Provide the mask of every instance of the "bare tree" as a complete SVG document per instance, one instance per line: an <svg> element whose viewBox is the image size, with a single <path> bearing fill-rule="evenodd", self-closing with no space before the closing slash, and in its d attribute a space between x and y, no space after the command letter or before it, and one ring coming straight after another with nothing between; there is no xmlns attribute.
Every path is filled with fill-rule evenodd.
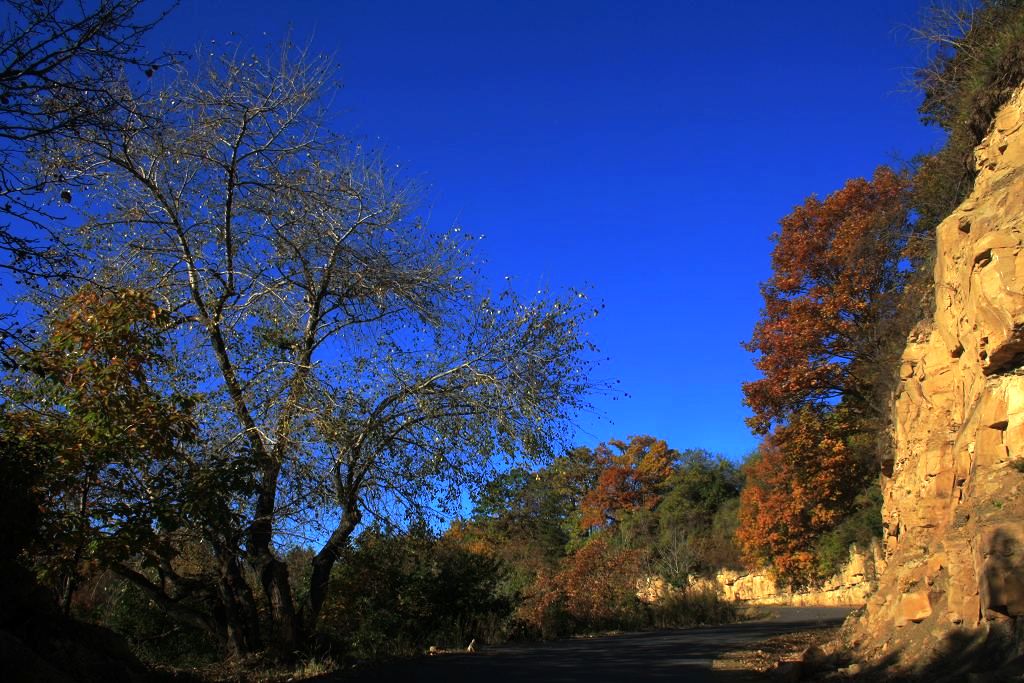
<svg viewBox="0 0 1024 683"><path fill-rule="evenodd" d="M242 556L255 571L274 628L269 640L289 653L315 625L331 568L363 514L394 506L415 508L453 500L459 488L482 479L500 456L546 454L575 410L584 406L590 383L582 319L592 314L582 293L523 302L510 291L493 297L480 293L465 234L458 229L435 234L410 215L410 193L392 176L386 164L328 130L323 113L332 93L333 68L329 61L287 47L272 61L240 52L178 72L166 88L128 100L117 126L87 127L48 149L49 173L87 174L94 182L84 202L95 209L77 245L94 258L96 281L135 283L157 293L180 322L173 332L182 357L178 391L197 395L200 441L226 477L243 473L234 498L222 502L240 526L207 530L221 567L221 592L230 611L229 644L236 652L252 648L258 639L250 592L237 562ZM329 524L329 539L314 559L310 601L297 606L279 550L283 537L316 521ZM125 574L145 585L146 576Z"/></svg>
<svg viewBox="0 0 1024 683"><path fill-rule="evenodd" d="M67 273L69 261L53 246L59 242L60 212L49 205L45 190L56 182L56 194L63 202L71 202L71 178L61 174L51 177L35 172L39 167L25 162L47 139L75 134L85 126L96 127L115 122L126 68L150 75L171 61L169 54L146 60L141 45L143 37L163 15L147 20L137 18L142 0L99 0L85 3L60 0L5 0L0 27L0 253L0 267L22 277Z"/></svg>
<svg viewBox="0 0 1024 683"><path fill-rule="evenodd" d="M369 356L353 358L348 376L363 378L360 384L346 384L324 394L331 402L316 415L316 427L328 446L330 476L340 517L328 540L314 558L306 619L314 623L325 598L330 571L366 511L387 515L393 507L415 512L425 505L442 505L456 501L461 487L477 485L494 477L492 455L499 452L543 456L552 445L568 441L557 431L570 421L572 411L591 387L579 354L590 347L581 338L579 307L572 302L522 301L510 290L493 300L486 298L453 314L431 330L432 336L410 345L400 334L385 334ZM374 368L370 373L359 373L359 366ZM581 293L574 293L576 302L586 301Z"/></svg>

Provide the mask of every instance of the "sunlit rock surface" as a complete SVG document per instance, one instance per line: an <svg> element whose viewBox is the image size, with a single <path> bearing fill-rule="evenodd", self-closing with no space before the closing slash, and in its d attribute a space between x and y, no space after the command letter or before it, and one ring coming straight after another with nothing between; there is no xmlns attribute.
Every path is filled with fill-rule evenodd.
<svg viewBox="0 0 1024 683"><path fill-rule="evenodd" d="M777 585L769 572L739 572L727 570L718 572L715 579L719 592L725 599L759 605L830 606L862 606L877 586L877 577L884 565L879 548L875 546L862 551L855 547L851 549L850 559L839 573L825 581L821 585L795 590Z"/></svg>
<svg viewBox="0 0 1024 683"><path fill-rule="evenodd" d="M893 415L894 459L883 466L886 571L880 577L879 590L869 598L866 613L850 633L865 655L916 665L936 660L956 642L998 644L987 651L1010 657L1021 645L1021 630L1016 621L1024 612L1024 474L1015 467L1024 464L1024 256L1021 249L1024 224L1024 100L1020 90L997 116L992 130L975 152L979 174L973 194L937 228L934 318L915 329L904 352Z"/></svg>
<svg viewBox="0 0 1024 683"><path fill-rule="evenodd" d="M852 546L849 559L840 572L819 585L796 590L777 585L772 575L767 571L754 571L744 572L726 569L718 571L713 578L693 578L690 582L690 589L716 591L724 600L754 605L835 606L862 606L877 586L877 578L884 565L880 547L876 545L864 550ZM653 576L637 582L637 597L645 603L656 603L676 590L661 577Z"/></svg>

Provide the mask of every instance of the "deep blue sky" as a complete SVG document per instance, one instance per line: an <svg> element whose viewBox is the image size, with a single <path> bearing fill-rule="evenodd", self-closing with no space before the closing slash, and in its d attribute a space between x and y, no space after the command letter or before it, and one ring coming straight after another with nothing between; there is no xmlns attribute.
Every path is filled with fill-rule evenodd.
<svg viewBox="0 0 1024 683"><path fill-rule="evenodd" d="M380 147L428 189L424 211L439 229L456 223L486 237L481 248L496 286L509 273L523 290L587 285L608 306L590 328L591 337L611 359L600 367L599 377L617 379L630 398L596 400L601 416L581 416L578 442L586 445L642 432L664 438L676 448L703 447L739 460L757 444L745 426L740 384L756 377L750 355L741 348L760 311L758 283L768 277L772 233L779 219L810 193L827 194L852 177L869 175L876 165L932 148L940 136L917 121L918 95L907 90L908 72L922 60L922 46L908 39L924 3L915 1L789 2L548 1L478 0L470 2L184 0L153 36L153 45L188 50L195 44L238 39L257 48L291 30L294 40L335 55L345 87L336 103L340 129Z"/></svg>

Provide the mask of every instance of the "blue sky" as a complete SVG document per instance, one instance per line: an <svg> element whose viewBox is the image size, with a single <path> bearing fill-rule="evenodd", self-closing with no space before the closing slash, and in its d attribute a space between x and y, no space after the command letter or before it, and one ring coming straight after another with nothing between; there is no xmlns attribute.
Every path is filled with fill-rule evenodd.
<svg viewBox="0 0 1024 683"><path fill-rule="evenodd" d="M907 87L910 70L922 60L922 46L908 39L925 3L915 1L803 2L534 1L412 2L358 0L269 2L184 0L151 37L152 46L187 50L197 43L239 41L257 48L291 31L294 40L335 56L345 88L336 102L338 129L378 147L427 189L424 213L438 229L457 224L486 237L480 249L496 288L507 274L524 290L586 286L607 305L589 333L610 360L599 366L598 377L617 381L630 398L596 398L597 416L580 416L578 442L585 445L634 434L654 434L678 448L703 447L739 460L757 444L743 422L741 383L756 378L750 355L741 348L760 311L758 283L768 277L771 241L778 220L810 193L826 194L878 165L930 149L941 141L937 131L920 126L915 112L920 98Z"/></svg>

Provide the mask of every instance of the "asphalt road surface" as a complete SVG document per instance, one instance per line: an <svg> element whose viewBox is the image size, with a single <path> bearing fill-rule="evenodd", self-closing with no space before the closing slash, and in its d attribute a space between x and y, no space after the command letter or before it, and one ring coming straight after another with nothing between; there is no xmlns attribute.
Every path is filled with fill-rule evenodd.
<svg viewBox="0 0 1024 683"><path fill-rule="evenodd" d="M711 662L723 653L784 633L839 624L850 611L845 608L781 608L767 608L773 615L765 619L721 626L573 639L533 644L515 644L485 648L475 654L453 654L418 658L325 677L323 682L381 683L393 681L407 683L502 683L506 682L525 683L610 683L646 681L700 682L728 680L728 672L712 678Z"/></svg>

